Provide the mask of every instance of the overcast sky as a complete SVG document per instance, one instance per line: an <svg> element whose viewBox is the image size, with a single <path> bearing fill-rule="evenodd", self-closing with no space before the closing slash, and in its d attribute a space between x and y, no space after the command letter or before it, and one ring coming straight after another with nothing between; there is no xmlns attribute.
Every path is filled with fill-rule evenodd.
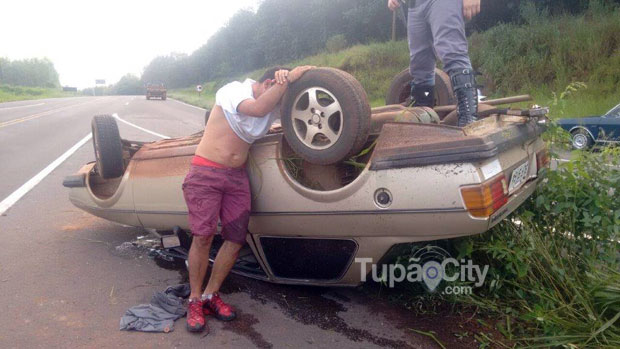
<svg viewBox="0 0 620 349"><path fill-rule="evenodd" d="M59 74L61 86L92 87L95 79L105 79L107 84L116 83L124 74L131 73L140 76L145 66L156 56L176 52L190 54L201 46L240 8L255 9L260 0L204 0L200 1L178 0L174 1L114 0L99 1L85 0L6 0L0 7L0 56L14 60L28 58L40 58L47 57L52 60Z"/></svg>

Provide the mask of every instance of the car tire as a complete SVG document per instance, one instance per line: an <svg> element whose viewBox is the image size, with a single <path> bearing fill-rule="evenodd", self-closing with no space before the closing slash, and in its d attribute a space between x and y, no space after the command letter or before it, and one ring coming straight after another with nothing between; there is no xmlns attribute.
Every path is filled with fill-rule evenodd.
<svg viewBox="0 0 620 349"><path fill-rule="evenodd" d="M122 152L122 145L118 127L115 119L109 115L94 116L91 124L92 128L93 142L96 160L96 167L98 172L104 179L115 178L122 176L124 172L124 164Z"/></svg>
<svg viewBox="0 0 620 349"><path fill-rule="evenodd" d="M582 129L578 129L571 132L571 143L573 148L577 150L587 150L592 146L594 142L591 136L586 130Z"/></svg>
<svg viewBox="0 0 620 349"><path fill-rule="evenodd" d="M360 83L351 75L341 70L330 68L317 68L307 72L297 81L290 85L283 99L281 109L281 122L284 135L292 150L305 160L313 164L326 165L337 163L358 153L367 141L370 129L371 111L366 93Z"/></svg>
<svg viewBox="0 0 620 349"><path fill-rule="evenodd" d="M399 104L405 104L409 105L411 103L410 94L410 85L412 78L409 72L409 67L395 76L392 81L385 99L386 105ZM435 68L435 106L452 105L456 104L456 98L453 92L451 82L448 74L437 68Z"/></svg>
<svg viewBox="0 0 620 349"><path fill-rule="evenodd" d="M167 96L166 98L166 94L165 93L162 97L162 100L166 100Z"/></svg>

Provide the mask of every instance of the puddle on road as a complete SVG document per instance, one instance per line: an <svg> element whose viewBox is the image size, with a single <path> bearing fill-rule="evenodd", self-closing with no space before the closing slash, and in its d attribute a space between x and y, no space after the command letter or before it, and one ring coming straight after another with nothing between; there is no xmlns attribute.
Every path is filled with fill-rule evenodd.
<svg viewBox="0 0 620 349"><path fill-rule="evenodd" d="M274 303L290 318L305 325L314 325L325 331L333 331L343 335L352 341L357 342L366 341L382 347L403 348L412 347L410 343L400 340L396 340L375 336L366 330L352 327L342 318L337 314L347 311L347 303L351 303L350 298L335 289L306 286L279 285L247 278L237 275L229 275L220 292L224 294L239 292L247 293L253 299L265 304Z"/></svg>
<svg viewBox="0 0 620 349"><path fill-rule="evenodd" d="M261 333L258 332L253 326L259 323L258 319L253 314L246 313L239 309L236 309L237 317L234 321L225 322L223 328L225 330L233 332L238 335L245 337L251 341L257 348L266 349L273 348L273 344L265 340Z"/></svg>

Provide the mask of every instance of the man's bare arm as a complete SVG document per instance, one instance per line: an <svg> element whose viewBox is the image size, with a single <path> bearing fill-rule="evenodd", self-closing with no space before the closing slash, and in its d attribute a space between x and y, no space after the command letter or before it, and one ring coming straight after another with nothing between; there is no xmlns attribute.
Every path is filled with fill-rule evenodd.
<svg viewBox="0 0 620 349"><path fill-rule="evenodd" d="M307 71L314 68L313 66L300 66L291 71L281 70L275 73L276 83L269 88L257 99L248 99L240 103L238 107L237 106L238 111L246 115L256 117L263 117L275 109L275 108L288 88L288 84L295 81Z"/></svg>
<svg viewBox="0 0 620 349"><path fill-rule="evenodd" d="M263 117L274 109L286 91L288 86L288 82L281 84L275 84L256 99L247 99L240 103L237 110L245 115L256 117Z"/></svg>

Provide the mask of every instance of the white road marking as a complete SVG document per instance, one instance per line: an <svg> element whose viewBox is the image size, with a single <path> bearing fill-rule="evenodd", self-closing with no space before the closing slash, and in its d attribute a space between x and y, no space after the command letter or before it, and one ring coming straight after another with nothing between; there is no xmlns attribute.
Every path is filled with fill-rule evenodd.
<svg viewBox="0 0 620 349"><path fill-rule="evenodd" d="M169 98L170 99L178 103L191 107L201 110L205 110L207 109L199 107L192 105L188 104L175 99Z"/></svg>
<svg viewBox="0 0 620 349"><path fill-rule="evenodd" d="M46 103L37 103L39 104L27 105L11 107L0 108L0 111L12 109L23 108L27 107L31 107L43 105Z"/></svg>
<svg viewBox="0 0 620 349"><path fill-rule="evenodd" d="M92 138L92 133L89 134L73 146L58 158L33 177L10 195L0 202L0 215L4 214L12 206L39 183L48 175L82 146ZM170 137L148 130L122 119L115 113L111 115L118 120L138 129L164 139L169 139Z"/></svg>
<svg viewBox="0 0 620 349"><path fill-rule="evenodd" d="M140 130L156 136L165 139L170 139L170 137L148 130L132 123L122 119L118 116L119 115L115 113L111 115L118 120L124 123L136 128Z"/></svg>
<svg viewBox="0 0 620 349"><path fill-rule="evenodd" d="M0 215L4 214L7 210L38 184L48 175L68 158L83 145L92 138L92 134L90 132L89 134L73 146L58 158L29 180L14 192L0 202Z"/></svg>
<svg viewBox="0 0 620 349"><path fill-rule="evenodd" d="M73 105L66 106L55 109L49 110L39 113L3 122L0 122L0 128L13 125L19 123L27 121L52 114L56 112L91 103L96 102L101 100L99 99L95 99L86 102Z"/></svg>

